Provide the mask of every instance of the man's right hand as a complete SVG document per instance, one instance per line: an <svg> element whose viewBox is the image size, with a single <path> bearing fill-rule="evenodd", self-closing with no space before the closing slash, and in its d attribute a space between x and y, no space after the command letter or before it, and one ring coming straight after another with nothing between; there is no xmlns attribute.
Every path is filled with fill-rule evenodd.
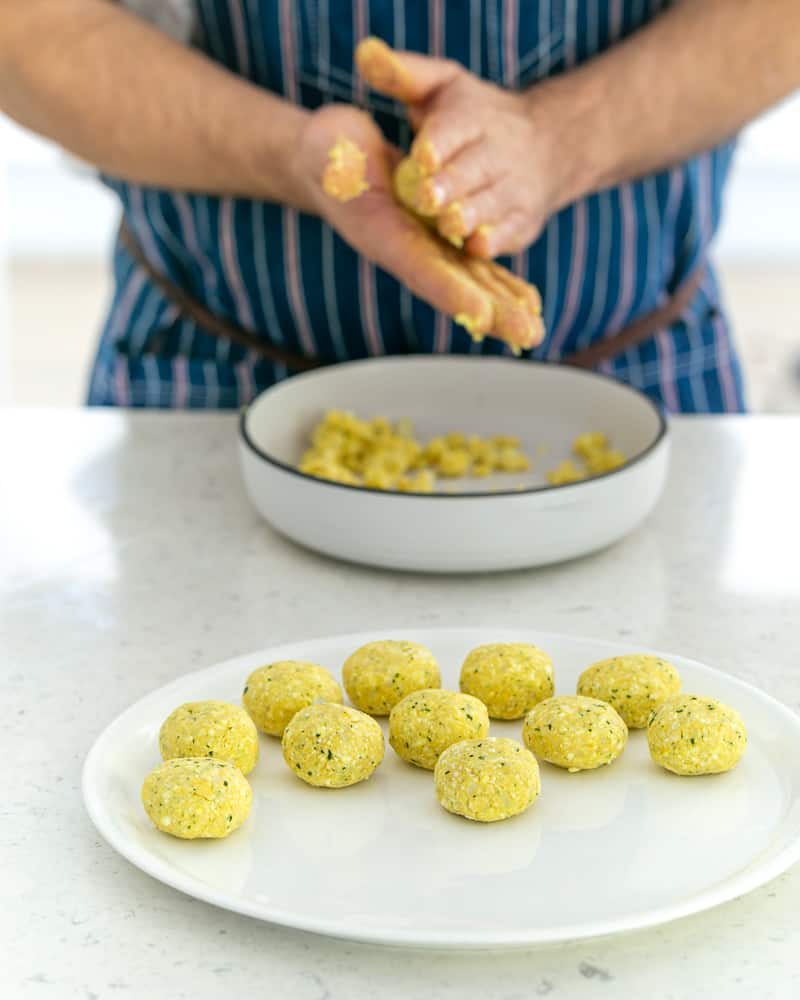
<svg viewBox="0 0 800 1000"><path fill-rule="evenodd" d="M329 105L308 116L301 134L297 155L297 173L304 181L310 206L360 253L398 279L414 293L435 308L455 318L477 336L493 334L516 348L529 348L539 343L543 335L540 299L535 289L496 263L473 258L453 248L398 204L393 194L392 175L402 153L390 145L369 116L347 105ZM354 144L366 155L364 179L368 188L345 202L326 192L323 182L331 150L344 140Z"/></svg>

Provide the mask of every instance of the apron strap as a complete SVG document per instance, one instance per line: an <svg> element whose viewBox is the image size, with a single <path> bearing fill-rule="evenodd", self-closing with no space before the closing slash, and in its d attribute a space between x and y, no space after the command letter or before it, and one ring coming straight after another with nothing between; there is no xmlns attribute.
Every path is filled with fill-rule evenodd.
<svg viewBox="0 0 800 1000"><path fill-rule="evenodd" d="M594 368L600 363L611 359L625 351L648 340L661 330L667 328L680 319L702 284L705 272L702 264L679 286L675 293L658 308L639 317L616 334L608 335L585 348L562 358L560 363L583 368Z"/></svg>
<svg viewBox="0 0 800 1000"><path fill-rule="evenodd" d="M242 346L273 362L281 364L293 371L306 371L336 363L321 357L294 354L254 333L214 314L184 290L156 270L146 257L127 222L123 218L119 232L119 242L169 302L175 306L183 316L193 322L206 333ZM705 271L700 265L664 304L636 319L616 334L607 336L584 349L561 358L561 364L590 368L648 340L658 332L670 326L681 317L701 285Z"/></svg>
<svg viewBox="0 0 800 1000"><path fill-rule="evenodd" d="M127 222L123 219L119 231L119 241L135 262L170 303L176 307L182 316L192 321L204 332L221 339L227 340L249 349L270 361L281 364L294 371L305 371L333 363L313 356L296 355L266 340L255 333L238 326L225 319L214 314L184 290L156 270L148 260Z"/></svg>

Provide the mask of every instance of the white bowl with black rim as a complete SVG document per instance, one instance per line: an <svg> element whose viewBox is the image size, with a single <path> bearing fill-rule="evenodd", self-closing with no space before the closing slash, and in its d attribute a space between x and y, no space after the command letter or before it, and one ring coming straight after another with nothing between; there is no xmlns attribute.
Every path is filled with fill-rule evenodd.
<svg viewBox="0 0 800 1000"><path fill-rule="evenodd" d="M240 460L246 489L256 509L279 533L304 546L346 561L402 570L443 573L495 571L540 566L588 554L617 542L641 524L658 501L666 480L670 447L667 423L657 406L643 394L605 376L570 367L474 356L412 356L352 362L303 374L269 388L242 412L240 423ZM329 482L301 473L297 467L314 426L329 409L349 409L364 417L411 418L421 439L452 431L481 435L514 434L534 461L530 472L471 479L440 481L434 494L381 491ZM561 486L548 485L545 473L569 456L573 438L587 431L603 431L628 460L623 467L588 480Z"/></svg>

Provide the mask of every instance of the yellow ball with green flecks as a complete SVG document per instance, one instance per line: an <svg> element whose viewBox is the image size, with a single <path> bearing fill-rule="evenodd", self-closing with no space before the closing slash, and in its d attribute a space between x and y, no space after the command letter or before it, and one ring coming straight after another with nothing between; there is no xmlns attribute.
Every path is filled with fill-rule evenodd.
<svg viewBox="0 0 800 1000"><path fill-rule="evenodd" d="M533 804L540 792L539 767L534 755L514 739L485 737L481 739L465 740L452 745L439 756L434 772L435 791L439 803L449 812L480 822L496 822L522 813Z"/></svg>
<svg viewBox="0 0 800 1000"><path fill-rule="evenodd" d="M647 728L648 745L653 762L678 775L702 775L728 772L740 761L747 744L747 733L741 717L733 708L712 699L694 695L678 695L667 700L653 714Z"/></svg>
<svg viewBox="0 0 800 1000"><path fill-rule="evenodd" d="M553 694L554 686L552 662L548 654L534 645L523 643L493 643L477 647L470 652L463 663L460 678L460 688L462 692L475 696L485 704L491 718L511 720L522 717L539 702Z"/></svg>
<svg viewBox="0 0 800 1000"><path fill-rule="evenodd" d="M380 726L372 717L349 706L330 703L313 705L303 709L294 716L284 731L282 742L284 760L295 775L308 784L319 787L336 788L346 787L369 778L384 757L384 737Z"/></svg>
<svg viewBox="0 0 800 1000"><path fill-rule="evenodd" d="M341 703L343 699L341 688L333 676L321 666L303 661L287 661L274 662L258 668L251 673L246 682L243 693L243 704L258 728L269 735L281 737L287 724L298 711L312 704L330 702Z"/></svg>
<svg viewBox="0 0 800 1000"><path fill-rule="evenodd" d="M195 757L206 756L227 761L235 765L246 775L255 767L259 754L258 732L251 718L241 707L220 701L209 700L185 703L174 710L161 726L159 737L159 749L164 760L182 757Z"/></svg>
<svg viewBox="0 0 800 1000"><path fill-rule="evenodd" d="M488 735L490 725L486 706L476 698L462 693L437 689L429 689L415 692L405 697L392 709L389 719L389 742L397 754L405 761L430 770L434 768L440 754L454 743L465 739L480 738Z"/></svg>
<svg viewBox="0 0 800 1000"><path fill-rule="evenodd" d="M523 728L523 742L539 758L573 772L591 769L612 763L622 752L627 742L628 731L624 721L609 703L582 696L557 696L542 701L527 715Z"/></svg>
<svg viewBox="0 0 800 1000"><path fill-rule="evenodd" d="M618 656L600 661L587 668L580 676L577 687L577 694L606 701L614 707L629 728L645 728L652 713L667 699L680 691L681 679L675 667L664 659L652 655L635 654Z"/></svg>
<svg viewBox="0 0 800 1000"><path fill-rule="evenodd" d="M419 644L402 640L382 640L369 643L356 650L345 662L342 673L345 688L350 699L357 708L371 715L382 716L388 715L398 702L407 695L419 690L440 687L441 681L438 663L430 650Z"/></svg>
<svg viewBox="0 0 800 1000"><path fill-rule="evenodd" d="M149 773L142 786L141 799L146 813L158 829L179 839L218 839L226 837L241 826L249 815L252 803L252 789L240 769L228 762L205 757L185 758L169 759Z"/></svg>

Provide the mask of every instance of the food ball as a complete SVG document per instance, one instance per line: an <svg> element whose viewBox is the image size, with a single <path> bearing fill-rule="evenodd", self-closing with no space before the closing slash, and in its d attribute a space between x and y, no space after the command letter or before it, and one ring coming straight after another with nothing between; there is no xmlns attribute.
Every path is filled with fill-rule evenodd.
<svg viewBox="0 0 800 1000"><path fill-rule="evenodd" d="M357 650L348 658L343 667L343 682L349 698L357 708L372 715L384 716L389 714L396 704L407 695L419 690L440 687L441 682L438 664L432 653L424 646L408 641L384 640L366 644Z"/></svg>
<svg viewBox="0 0 800 1000"><path fill-rule="evenodd" d="M303 661L279 661L256 669L248 677L243 693L243 704L258 728L269 735L281 737L289 721L299 710L312 704L332 702L341 703L343 699L341 688L333 676L321 666Z"/></svg>
<svg viewBox="0 0 800 1000"><path fill-rule="evenodd" d="M159 749L164 760L182 757L197 757L204 756L228 761L237 767L246 775L255 767L259 753L258 732L251 718L241 707L220 701L210 700L183 704L171 713L161 727L159 735Z"/></svg>
<svg viewBox="0 0 800 1000"><path fill-rule="evenodd" d="M452 745L441 754L434 770L435 789L438 801L448 811L480 822L492 822L505 819L523 812L535 801L540 791L540 776L536 758L515 739L485 737L481 739L465 740Z"/></svg>
<svg viewBox="0 0 800 1000"><path fill-rule="evenodd" d="M463 664L460 677L461 691L479 698L486 706L490 717L498 719L519 719L538 703L554 693L552 661L548 655L536 646L522 643L495 643L480 646L470 652Z"/></svg>
<svg viewBox="0 0 800 1000"><path fill-rule="evenodd" d="M159 830L181 839L224 838L242 825L250 813L252 801L252 789L239 768L228 762L203 756L174 758L166 761L149 773L142 786L141 797L145 812Z"/></svg>
<svg viewBox="0 0 800 1000"><path fill-rule="evenodd" d="M526 717L523 729L523 742L536 756L572 772L596 768L613 762L622 752L627 741L628 731L624 721L611 705L606 702L583 696L558 696L542 701Z"/></svg>
<svg viewBox="0 0 800 1000"><path fill-rule="evenodd" d="M489 718L485 705L476 698L465 694L437 689L428 689L415 692L405 697L392 709L389 719L389 742L397 754L405 761L430 770L434 768L440 754L451 745L462 740L485 737L489 731Z"/></svg>
<svg viewBox="0 0 800 1000"><path fill-rule="evenodd" d="M652 713L667 699L680 691L681 680L676 668L666 661L657 657L639 654L613 657L596 663L584 670L578 681L577 694L608 702L614 707L629 728L645 728Z"/></svg>
<svg viewBox="0 0 800 1000"><path fill-rule="evenodd" d="M713 699L692 695L677 695L664 702L653 714L647 728L648 743L652 760L666 769L680 775L714 774L729 771L738 763L746 748L747 736L743 721L735 710Z"/></svg>
<svg viewBox="0 0 800 1000"><path fill-rule="evenodd" d="M351 707L330 703L312 705L299 711L285 728L282 741L284 759L295 775L312 786L338 788L348 786L369 778L384 757L384 738L380 725L371 717Z"/></svg>

